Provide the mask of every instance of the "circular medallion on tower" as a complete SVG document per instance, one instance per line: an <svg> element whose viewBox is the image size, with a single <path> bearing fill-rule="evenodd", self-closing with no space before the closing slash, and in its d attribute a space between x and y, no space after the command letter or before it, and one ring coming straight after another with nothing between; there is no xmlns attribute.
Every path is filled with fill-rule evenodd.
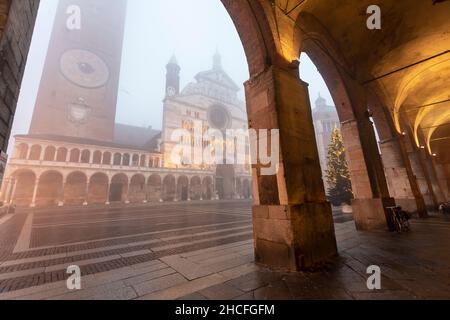
<svg viewBox="0 0 450 320"><path fill-rule="evenodd" d="M65 78L78 86L86 88L98 88L104 86L108 80L110 75L108 67L104 60L97 55L89 51L80 49L73 49L65 52L62 56L60 62L60 69Z"/></svg>
<svg viewBox="0 0 450 320"><path fill-rule="evenodd" d="M232 123L232 119L230 114L224 105L214 105L209 108L208 113L208 122L211 128L222 130L226 129L230 128Z"/></svg>

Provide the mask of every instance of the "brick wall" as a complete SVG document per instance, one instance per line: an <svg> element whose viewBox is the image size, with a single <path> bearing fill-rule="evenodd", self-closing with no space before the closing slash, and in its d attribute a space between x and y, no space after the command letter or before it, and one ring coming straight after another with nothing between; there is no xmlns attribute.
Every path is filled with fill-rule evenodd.
<svg viewBox="0 0 450 320"><path fill-rule="evenodd" d="M0 150L6 151L19 93L22 79L24 71L35 20L39 4L39 0L0 0L0 103Z"/></svg>

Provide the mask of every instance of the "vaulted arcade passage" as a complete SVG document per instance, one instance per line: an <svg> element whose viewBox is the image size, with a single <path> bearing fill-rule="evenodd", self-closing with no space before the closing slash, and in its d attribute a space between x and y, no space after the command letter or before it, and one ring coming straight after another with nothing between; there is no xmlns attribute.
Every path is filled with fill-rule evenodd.
<svg viewBox="0 0 450 320"><path fill-rule="evenodd" d="M246 83L247 111L251 129L280 129L280 166L276 175L263 176L260 164L252 166L254 185L252 189L254 197L253 217L256 260L267 265L291 270L308 269L322 265L334 257L337 251L330 204L326 201L312 122L308 85L299 78L299 58L302 51L308 53L326 80L337 106L347 148L355 194L354 208L356 224L360 230L387 229L386 208L398 203L424 217L442 202L448 200L449 162L448 100L449 93L450 2L419 1L413 7L409 1L379 0L383 25L380 30L368 30L366 23L370 0L347 1L336 5L335 1L299 0L221 0L236 26L247 56L250 78ZM160 193L161 201L200 196L203 182L195 178L193 192L186 192L186 179L169 175L143 181L141 177L112 176L108 201L129 200L129 188L153 190ZM59 193L64 178L56 172L47 172L40 177L35 189L22 191L35 194L35 202L42 203L64 201L64 194ZM81 201L81 184L87 184L87 177L73 176L69 180L76 195L75 200ZM6 28L2 38L2 47L13 45L14 33ZM38 178L27 172L17 172L19 181L31 181ZM10 96L17 98L18 88L7 79L3 79L10 89ZM3 196L11 194L16 181L9 181L4 188ZM11 10L28 10L17 5L22 1L12 0ZM84 160L82 150L69 156ZM381 142L376 140L372 119L375 123ZM13 110L14 102L9 102L7 108ZM101 177L96 177L96 184L101 185ZM98 198L105 192L99 187ZM124 162L134 162L131 157ZM39 155L43 150L34 150Z"/></svg>

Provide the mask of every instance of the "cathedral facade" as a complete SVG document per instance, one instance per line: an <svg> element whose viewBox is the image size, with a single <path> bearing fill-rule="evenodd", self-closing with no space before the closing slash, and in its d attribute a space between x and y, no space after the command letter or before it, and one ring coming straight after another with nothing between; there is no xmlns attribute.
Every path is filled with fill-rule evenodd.
<svg viewBox="0 0 450 320"><path fill-rule="evenodd" d="M16 136L14 152L8 162L1 191L1 200L9 204L34 207L123 203L145 203L154 202L251 198L252 190L250 163L248 155L244 164L228 163L203 163L177 162L173 160L174 149L181 142L173 139L175 132L180 129L192 134L192 145L204 147L207 142L193 134L197 126L202 133L209 129L215 129L224 133L228 130L238 129L247 130L246 106L238 97L239 88L222 68L221 58L218 53L214 56L211 69L197 74L193 82L182 88L180 82L181 68L173 56L167 65L166 88L163 110L162 131L120 124L115 120L116 111L126 0L114 1L113 9L109 0L100 0L93 2L86 0L71 1L61 0L59 5L30 129L29 134ZM88 23L80 29L71 29L66 22L68 7L73 8L73 3L82 8ZM108 6L109 15L103 14L102 6ZM249 149L247 138L244 146L247 154Z"/></svg>

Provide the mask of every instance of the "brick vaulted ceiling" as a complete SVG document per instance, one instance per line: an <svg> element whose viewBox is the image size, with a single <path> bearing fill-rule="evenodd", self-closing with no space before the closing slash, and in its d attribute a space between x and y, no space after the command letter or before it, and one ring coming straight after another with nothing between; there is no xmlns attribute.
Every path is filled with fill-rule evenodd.
<svg viewBox="0 0 450 320"><path fill-rule="evenodd" d="M403 120L410 126L416 136L416 144L427 145L431 148L430 152L444 155L450 148L450 1L444 0L281 0L272 0L272 4L277 14L286 16L301 29L303 16L313 16L333 40L344 59L342 63L359 83L378 90L385 106L389 109L395 121L397 131L401 132L407 129L401 124ZM369 30L366 26L368 6L377 4L381 8L382 30ZM278 34L283 33L284 24L278 23Z"/></svg>

